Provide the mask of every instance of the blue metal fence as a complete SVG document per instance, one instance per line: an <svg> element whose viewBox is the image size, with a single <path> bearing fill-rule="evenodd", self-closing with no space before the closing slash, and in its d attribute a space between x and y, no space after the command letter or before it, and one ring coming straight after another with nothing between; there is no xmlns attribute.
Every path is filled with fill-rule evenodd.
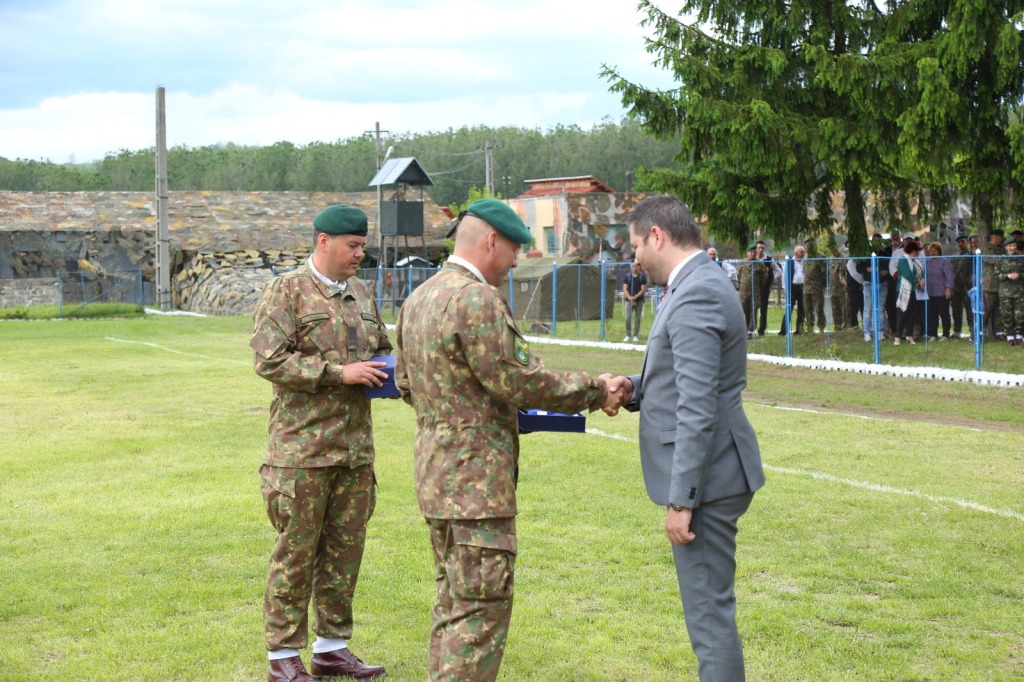
<svg viewBox="0 0 1024 682"><path fill-rule="evenodd" d="M957 308L966 308L968 316L955 320L954 329L970 328L968 338L946 337L928 326L936 323L933 307L940 306L944 323L946 304L924 297L916 304L921 315L920 328L910 334L921 342L894 348L893 337L897 315L892 311L898 282L886 273L890 265L879 255L861 259L837 259L845 266L861 264L865 282L861 285L848 271L844 277L830 268L837 258L806 258L804 265L819 261L827 271L824 290L811 295L823 297L825 314L821 330L801 330L796 312L798 291L792 284L796 264L790 257L774 264L777 268L765 325L760 322L762 292L751 290L752 328L772 331L769 335L752 334L749 352L790 357L835 359L878 364L922 365L1016 373L1024 373L1024 349L1004 343L1001 329L992 327L996 310L985 313L983 287L974 285L983 281L983 264L1020 256L967 255L918 256L924 266L931 259L970 260L968 295L959 284L955 296L967 297ZM551 320L534 318L517 320L525 334L540 331L555 337L602 341L620 339L625 329L621 276L613 280L613 273L621 273L624 263L600 263L600 286L589 288L581 284L582 268L595 265L551 265ZM433 268L385 268L360 272L361 278L376 286L377 300L386 320L393 321L398 308L415 288L438 271ZM567 277L567 268L577 268L576 311L582 310L591 298L599 299L599 305L589 307L601 312L588 319L576 316L575 330L559 324L558 279ZM851 288L863 299L863 304L844 314L831 308L834 287L844 287L850 301L856 300ZM644 315L643 332L648 331L662 288L652 286L644 304L652 314ZM510 276L507 289L510 304L515 311L515 288ZM610 316L605 310L610 298L614 303ZM923 267L927 292L929 268Z"/></svg>

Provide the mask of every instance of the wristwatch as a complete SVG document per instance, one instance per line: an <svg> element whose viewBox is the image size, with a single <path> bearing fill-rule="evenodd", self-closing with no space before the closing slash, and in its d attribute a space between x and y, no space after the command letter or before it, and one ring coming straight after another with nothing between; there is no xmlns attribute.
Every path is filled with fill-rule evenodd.
<svg viewBox="0 0 1024 682"><path fill-rule="evenodd" d="M692 508L686 507L680 505L672 504L668 504L669 508L674 511L678 512L686 510L692 511Z"/></svg>

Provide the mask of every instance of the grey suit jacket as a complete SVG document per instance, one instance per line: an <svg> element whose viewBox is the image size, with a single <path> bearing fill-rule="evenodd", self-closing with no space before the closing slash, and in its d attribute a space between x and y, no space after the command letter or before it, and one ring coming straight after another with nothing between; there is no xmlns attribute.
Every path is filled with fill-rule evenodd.
<svg viewBox="0 0 1024 682"><path fill-rule="evenodd" d="M746 323L740 300L727 275L703 253L699 252L677 273L655 318L645 353L642 374L631 377L634 388L631 408L640 410L639 435L642 469L648 495L658 505L674 504L689 507L759 489L765 482L757 438L742 408L741 393L746 385Z"/></svg>

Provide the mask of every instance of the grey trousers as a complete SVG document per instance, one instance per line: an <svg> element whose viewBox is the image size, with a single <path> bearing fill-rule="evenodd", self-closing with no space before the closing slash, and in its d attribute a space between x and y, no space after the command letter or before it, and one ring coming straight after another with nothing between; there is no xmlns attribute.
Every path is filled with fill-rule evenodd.
<svg viewBox="0 0 1024 682"><path fill-rule="evenodd" d="M735 561L737 522L753 500L753 492L702 504L694 510L690 529L696 536L690 544L672 546L686 625L692 647L698 659L698 670L700 682L742 682L745 678L743 653L735 616Z"/></svg>

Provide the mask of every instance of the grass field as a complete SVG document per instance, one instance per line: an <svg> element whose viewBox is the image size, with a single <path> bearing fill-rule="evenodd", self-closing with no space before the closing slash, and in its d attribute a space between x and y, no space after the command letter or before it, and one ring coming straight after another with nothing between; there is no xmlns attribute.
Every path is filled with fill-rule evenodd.
<svg viewBox="0 0 1024 682"><path fill-rule="evenodd" d="M261 623L262 590L273 533L262 507L257 470L264 451L270 386L251 373L247 318L161 318L151 319L0 322L0 505L5 515L0 583L0 680L262 680L267 675ZM978 680L1024 680L1024 390L802 370L751 363L746 407L760 438L769 481L741 522L738 579L739 615L750 680ZM696 679L696 663L686 639L661 512L645 498L637 454L635 414L609 419L600 413L588 417L588 434L530 434L522 438L517 599L501 680L656 681ZM388 666L391 681L423 680L433 587L426 529L417 512L412 483L413 412L397 400L374 404L379 498L359 585L353 650L366 660ZM637 371L639 352L535 346L550 367Z"/></svg>

